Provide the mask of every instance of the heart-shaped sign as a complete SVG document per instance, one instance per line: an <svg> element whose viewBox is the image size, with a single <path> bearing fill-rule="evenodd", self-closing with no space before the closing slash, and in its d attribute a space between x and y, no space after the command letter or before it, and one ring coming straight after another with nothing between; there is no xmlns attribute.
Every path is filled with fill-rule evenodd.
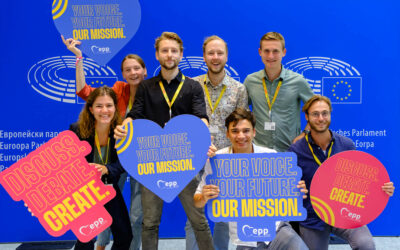
<svg viewBox="0 0 400 250"><path fill-rule="evenodd" d="M66 38L73 38L82 42L81 49L87 56L93 58L98 64L105 66L135 34L139 27L141 18L141 12L140 5L138 0L54 0L52 3L52 13L54 22L59 32Z"/></svg>
<svg viewBox="0 0 400 250"><path fill-rule="evenodd" d="M149 120L139 119L127 124L127 135L124 139L117 142L117 150L120 161L127 172L134 178L166 202L172 202L175 198L196 175L203 167L207 159L207 152L211 142L209 131L206 125L198 118L192 115L181 115L175 117L169 121L163 129L157 124Z"/></svg>

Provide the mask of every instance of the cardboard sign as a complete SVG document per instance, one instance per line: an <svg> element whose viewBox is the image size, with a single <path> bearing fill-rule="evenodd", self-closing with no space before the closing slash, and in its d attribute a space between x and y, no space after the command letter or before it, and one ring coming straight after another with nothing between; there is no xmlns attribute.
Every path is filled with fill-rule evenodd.
<svg viewBox="0 0 400 250"><path fill-rule="evenodd" d="M129 174L147 188L166 202L172 202L175 198L196 175L203 167L207 159L207 152L211 144L211 140L208 128L200 119L192 115L182 115L172 118L163 129L157 124L149 120L139 119L127 124L128 135L124 139L117 142L117 151L121 163Z"/></svg>
<svg viewBox="0 0 400 250"><path fill-rule="evenodd" d="M207 208L207 212L210 219L216 222L223 221L230 222L237 221L237 230L239 239L245 241L270 241L275 237L276 231L275 222L283 220L298 221L304 220L307 215L306 209L303 208L303 201L302 194L297 186L303 171L297 165L297 156L293 153L254 153L252 154L219 154L210 159L213 174L207 176L206 183L215 185L219 187L220 191L219 197L209 201Z"/></svg>
<svg viewBox="0 0 400 250"><path fill-rule="evenodd" d="M112 224L112 218L105 209L104 204L111 200L115 195L115 190L110 186L105 186L100 179L101 173L87 163L85 156L91 152L91 147L87 142L81 141L72 131L63 131L56 137L52 139L27 156L0 173L0 183L15 201L23 200L28 206L48 233L53 236L60 236L71 229L81 242L87 242Z"/></svg>
<svg viewBox="0 0 400 250"><path fill-rule="evenodd" d="M141 10L138 0L54 0L52 3L52 13L54 22L59 32L66 38L72 38L76 40L82 41L81 49L83 53L90 57L101 65L107 64L134 35L138 29L141 18Z"/></svg>
<svg viewBox="0 0 400 250"><path fill-rule="evenodd" d="M310 189L310 195L312 206L319 217L326 223L335 227L348 229L360 227L369 223L375 219L384 209L388 201L389 197L382 189L383 184L389 181L388 173L380 161L368 153L357 151L346 151L334 155L324 162L316 172L313 178Z"/></svg>

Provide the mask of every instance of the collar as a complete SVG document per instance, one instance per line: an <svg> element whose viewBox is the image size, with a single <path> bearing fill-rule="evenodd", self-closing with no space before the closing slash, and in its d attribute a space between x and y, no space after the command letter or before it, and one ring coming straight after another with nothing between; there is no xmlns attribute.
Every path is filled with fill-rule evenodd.
<svg viewBox="0 0 400 250"><path fill-rule="evenodd" d="M181 73L180 69L176 77L171 80L171 83L178 82L176 83L180 83L181 79L182 81L182 75L183 77L182 71ZM167 84L167 81L162 77L161 70L157 76L158 80L160 80L164 83Z"/></svg>
<svg viewBox="0 0 400 250"><path fill-rule="evenodd" d="M280 80L284 81L286 77L287 68L286 70L282 64L281 67L281 72L278 78L273 81ZM262 75L263 73L262 77L266 79L266 80L270 82L270 80L268 78L265 68L261 71L263 72Z"/></svg>
<svg viewBox="0 0 400 250"><path fill-rule="evenodd" d="M329 144L333 141L334 143L336 139L336 134L334 133L329 129L329 131L331 134L331 141L330 139ZM310 144L319 147L313 140L312 135L311 137L311 133L307 134L309 135L308 138ZM305 141L305 138L304 139Z"/></svg>
<svg viewBox="0 0 400 250"><path fill-rule="evenodd" d="M205 83L210 86L214 88L219 87L223 85L229 86L228 85L229 83L226 71L224 69L225 74L224 77L220 83L216 86L215 86L212 84L208 75L208 73L202 76L202 81L204 84L204 80L207 76L206 82Z"/></svg>

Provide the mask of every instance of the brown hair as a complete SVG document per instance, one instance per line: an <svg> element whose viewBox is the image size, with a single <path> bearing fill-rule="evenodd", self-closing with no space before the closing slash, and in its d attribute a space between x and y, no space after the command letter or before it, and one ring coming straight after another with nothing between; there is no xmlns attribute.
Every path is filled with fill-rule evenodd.
<svg viewBox="0 0 400 250"><path fill-rule="evenodd" d="M129 54L125 56L121 63L121 73L123 70L123 66L124 62L128 59L133 59L137 61L142 67L143 69L147 69L146 68L145 64L143 60L139 55L135 54Z"/></svg>
<svg viewBox="0 0 400 250"><path fill-rule="evenodd" d="M223 42L225 46L226 52L227 53L228 53L228 49L227 44L223 39L216 35L211 35L213 36L206 37L203 43L202 50L203 48L203 54L205 54L205 50L208 43L214 40L219 40Z"/></svg>
<svg viewBox="0 0 400 250"><path fill-rule="evenodd" d="M89 96L84 107L80 113L78 121L79 131L82 138L87 138L91 136L94 136L95 132L95 118L88 108L92 107L96 99L100 96L107 96L111 97L114 103L115 109L114 117L111 121L110 129L114 129L121 121L121 118L119 114L117 103L117 98L115 92L111 88L107 86L103 86L95 89Z"/></svg>
<svg viewBox="0 0 400 250"><path fill-rule="evenodd" d="M280 33L276 32L269 32L265 34L264 34L260 40L260 49L262 49L262 42L264 41L268 41L273 40L280 41L282 45L282 50L285 49L285 42L284 38Z"/></svg>
<svg viewBox="0 0 400 250"><path fill-rule="evenodd" d="M180 50L182 53L183 49L183 43L181 39L176 33L172 32L163 32L160 37L156 38L155 43L155 48L157 52L159 49L159 45L162 40L172 40L176 41L179 45Z"/></svg>
<svg viewBox="0 0 400 250"><path fill-rule="evenodd" d="M309 99L304 105L302 109L303 112L308 115L308 111L310 107L311 107L314 102L319 101L323 101L327 103L329 107L331 113L332 109L332 107L330 99L328 97L319 95L315 95Z"/></svg>
<svg viewBox="0 0 400 250"><path fill-rule="evenodd" d="M232 112L226 119L225 121L225 125L228 131L230 123L233 123L233 126L236 126L239 121L244 119L249 121L252 125L254 129L255 127L256 121L254 116L252 112L243 108L238 108Z"/></svg>

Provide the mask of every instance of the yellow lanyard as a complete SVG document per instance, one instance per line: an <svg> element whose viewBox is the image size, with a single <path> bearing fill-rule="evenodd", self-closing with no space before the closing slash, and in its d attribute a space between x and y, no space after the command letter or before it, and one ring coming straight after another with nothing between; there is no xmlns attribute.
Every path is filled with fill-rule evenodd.
<svg viewBox="0 0 400 250"><path fill-rule="evenodd" d="M133 103L132 99L130 96L128 106L128 110L126 111L130 111L132 109Z"/></svg>
<svg viewBox="0 0 400 250"><path fill-rule="evenodd" d="M226 89L226 85L224 85L222 90L217 100L214 105L212 105L212 101L210 97L210 96L206 83L207 79L207 75L206 74L204 81L204 87L205 91L209 104L211 110L211 114L213 114L217 107Z"/></svg>
<svg viewBox="0 0 400 250"><path fill-rule="evenodd" d="M171 110L172 106L174 103L183 85L185 78L185 77L182 73L182 79L172 99L172 101L170 101L166 92L163 84L161 80L160 79L159 84L165 99L169 107L169 111L170 119L172 118L172 114Z"/></svg>
<svg viewBox="0 0 400 250"><path fill-rule="evenodd" d="M317 164L320 166L321 164L320 160L317 158L313 151L312 147L309 142L308 137L308 133L307 135L306 133L305 138L307 142L311 152ZM327 159L329 158L331 154L334 141L332 139L332 142L331 142L327 157Z"/></svg>
<svg viewBox="0 0 400 250"><path fill-rule="evenodd" d="M98 151L98 153L100 157L101 163L102 161L103 165L106 165L108 162L108 157L109 153L108 155L109 147L110 139L108 136L108 140L106 150L106 159L104 162L103 159L102 155L99 141L97 133L97 131L95 131L95 141L96 147Z"/></svg>
<svg viewBox="0 0 400 250"><path fill-rule="evenodd" d="M280 88L282 84L282 80L280 80L276 89L275 92L272 102L272 104L270 101L266 84L265 82L265 78L262 79L264 90L265 95L269 109L269 118L271 118L271 116L272 106L273 106L279 92Z"/></svg>

